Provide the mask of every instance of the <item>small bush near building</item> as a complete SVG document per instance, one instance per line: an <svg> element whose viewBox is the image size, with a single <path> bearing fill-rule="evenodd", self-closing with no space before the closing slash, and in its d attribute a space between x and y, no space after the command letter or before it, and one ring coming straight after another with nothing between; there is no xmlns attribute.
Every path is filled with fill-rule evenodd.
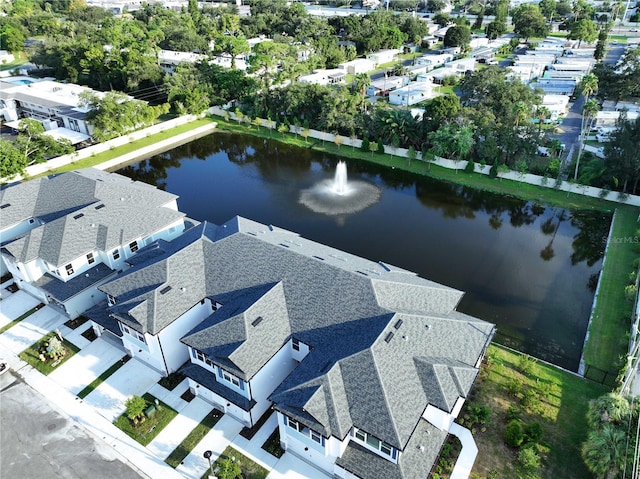
<svg viewBox="0 0 640 479"><path fill-rule="evenodd" d="M503 438L507 445L513 448L517 448L523 443L524 437L521 424L519 420L511 420L507 425L505 429Z"/></svg>

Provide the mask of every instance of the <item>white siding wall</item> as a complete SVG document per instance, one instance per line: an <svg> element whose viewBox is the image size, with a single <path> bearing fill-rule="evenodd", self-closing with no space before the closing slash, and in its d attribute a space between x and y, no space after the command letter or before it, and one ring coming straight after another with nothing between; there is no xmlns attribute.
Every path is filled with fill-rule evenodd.
<svg viewBox="0 0 640 479"><path fill-rule="evenodd" d="M202 387L196 382L189 378L189 387L194 394L202 398L215 405L217 408L222 410L225 414L229 414L243 423L248 426L250 425L251 421L249 413L243 410L237 406L229 402L224 398L212 392L206 388Z"/></svg>
<svg viewBox="0 0 640 479"><path fill-rule="evenodd" d="M159 339L168 369L167 374L175 371L183 364L189 360L189 348L179 340L211 313L211 307L208 299L203 305L199 303L193 307L183 315L161 331L158 335Z"/></svg>
<svg viewBox="0 0 640 479"><path fill-rule="evenodd" d="M333 472L336 456L329 456L327 453L328 449L335 450L335 446L331 445L327 447L327 443L331 441L339 442L333 437L326 439L324 448L315 442L299 433L285 424L285 418L282 414L278 412L278 423L281 445L286 450L294 453L300 457L331 474Z"/></svg>
<svg viewBox="0 0 640 479"><path fill-rule="evenodd" d="M166 371L165 370L164 364L157 339L157 337L147 334L144 335L147 344L145 344L139 341L129 334L123 332L122 340L124 348L126 349L130 356L135 357L160 372Z"/></svg>
<svg viewBox="0 0 640 479"><path fill-rule="evenodd" d="M456 416L448 413L437 408L429 404L422 416L426 420L433 425L444 431L448 431ZM462 405L460 404L458 409L458 413ZM464 403L464 400L461 401ZM458 404L455 405L458 407Z"/></svg>
<svg viewBox="0 0 640 479"><path fill-rule="evenodd" d="M257 421L268 408L270 407L271 403L267 398L273 391L289 374L295 367L297 363L292 357L289 342L272 357L250 381L250 387L251 397L258 403L252 408L251 415L253 421Z"/></svg>

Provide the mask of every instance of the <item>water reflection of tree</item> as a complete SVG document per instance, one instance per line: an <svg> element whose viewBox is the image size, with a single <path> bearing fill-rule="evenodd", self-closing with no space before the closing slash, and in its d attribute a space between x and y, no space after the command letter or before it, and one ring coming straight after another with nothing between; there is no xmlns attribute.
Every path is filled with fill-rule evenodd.
<svg viewBox="0 0 640 479"><path fill-rule="evenodd" d="M562 209L558 212L557 208L554 208L551 216L541 224L541 230L545 236L552 235L548 243L540 252L540 257L545 261L550 261L555 256L555 252L553 248L553 243L562 222L567 220L569 217L566 211ZM558 222L555 222L556 218Z"/></svg>
<svg viewBox="0 0 640 479"><path fill-rule="evenodd" d="M153 157L147 160L143 160L136 164L126 166L117 172L130 178L135 181L141 181L148 184L153 185L162 190L166 190L166 180L168 176L167 171L168 168L180 168L181 156L174 157L170 151Z"/></svg>
<svg viewBox="0 0 640 479"><path fill-rule="evenodd" d="M580 211L575 213L571 219L571 225L578 230L572 241L573 252L571 256L571 261L573 266L585 260L588 266L592 266L603 258L606 243L602 240L608 236L611 219L610 216L595 212Z"/></svg>

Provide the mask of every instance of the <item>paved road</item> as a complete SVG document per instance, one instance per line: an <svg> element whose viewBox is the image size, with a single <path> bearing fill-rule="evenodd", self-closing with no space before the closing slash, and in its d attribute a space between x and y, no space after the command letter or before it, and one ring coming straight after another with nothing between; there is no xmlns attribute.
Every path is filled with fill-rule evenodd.
<svg viewBox="0 0 640 479"><path fill-rule="evenodd" d="M0 478L29 479L43 477L54 479L141 479L139 475L115 457L113 450L107 445L89 435L72 421L54 409L46 399L26 384L8 372L0 376L0 442L2 449L0 456Z"/></svg>

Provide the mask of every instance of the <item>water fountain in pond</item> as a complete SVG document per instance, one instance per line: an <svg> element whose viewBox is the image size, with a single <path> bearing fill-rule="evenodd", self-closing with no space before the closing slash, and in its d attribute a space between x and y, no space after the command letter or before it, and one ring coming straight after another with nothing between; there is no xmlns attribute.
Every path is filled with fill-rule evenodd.
<svg viewBox="0 0 640 479"><path fill-rule="evenodd" d="M330 215L343 215L358 212L374 204L380 199L381 191L377 186L360 180L348 181L346 162L340 161L337 165L333 180L329 179L321 181L312 187L302 191L299 202L315 212Z"/></svg>

